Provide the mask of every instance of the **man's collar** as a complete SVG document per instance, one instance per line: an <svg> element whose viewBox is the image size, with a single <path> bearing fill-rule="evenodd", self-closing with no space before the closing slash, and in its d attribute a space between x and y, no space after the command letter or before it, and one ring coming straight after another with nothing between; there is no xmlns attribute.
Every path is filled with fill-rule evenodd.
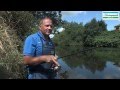
<svg viewBox="0 0 120 90"><path fill-rule="evenodd" d="M46 40L44 36L40 30L39 29L38 34L39 36L45 40Z"/></svg>

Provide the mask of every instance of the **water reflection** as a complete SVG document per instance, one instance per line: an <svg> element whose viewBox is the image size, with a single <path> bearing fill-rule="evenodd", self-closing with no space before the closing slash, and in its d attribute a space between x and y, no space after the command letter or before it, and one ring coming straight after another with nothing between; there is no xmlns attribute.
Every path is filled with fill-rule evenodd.
<svg viewBox="0 0 120 90"><path fill-rule="evenodd" d="M60 74L62 74L65 79L120 79L120 59L119 61L120 55L120 51L119 49L103 48L98 48L100 49L96 49L92 51L87 52L83 54L78 54L68 57L60 59L59 58L59 62L62 66L62 71L61 69Z"/></svg>
<svg viewBox="0 0 120 90"><path fill-rule="evenodd" d="M61 60L61 57L58 61L60 64L62 66L60 71L59 72L60 77L61 75L61 79L120 79L120 49L116 48L99 48L89 51L80 53L80 52L75 54L68 57L62 58ZM24 68L23 64L17 65L19 64L14 64L10 65L0 65L0 79L11 79L11 78L15 79L20 78L25 78L22 76L25 76L23 71L24 69ZM67 51L62 51L66 53L67 55ZM59 54L59 56L63 56L61 55ZM63 53L62 53L63 55L65 54ZM68 52L71 53L73 52Z"/></svg>

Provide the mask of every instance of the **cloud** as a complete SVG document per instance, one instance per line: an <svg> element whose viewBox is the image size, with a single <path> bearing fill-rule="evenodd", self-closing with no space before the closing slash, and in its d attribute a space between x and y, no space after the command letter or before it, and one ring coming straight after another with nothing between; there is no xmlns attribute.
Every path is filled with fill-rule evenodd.
<svg viewBox="0 0 120 90"><path fill-rule="evenodd" d="M54 37L54 34L51 34L49 35L51 39L52 38Z"/></svg>
<svg viewBox="0 0 120 90"><path fill-rule="evenodd" d="M61 32L65 30L64 28L58 28L58 32Z"/></svg>
<svg viewBox="0 0 120 90"><path fill-rule="evenodd" d="M86 14L86 11L63 11L61 12L63 16L68 15L75 15L82 14Z"/></svg>

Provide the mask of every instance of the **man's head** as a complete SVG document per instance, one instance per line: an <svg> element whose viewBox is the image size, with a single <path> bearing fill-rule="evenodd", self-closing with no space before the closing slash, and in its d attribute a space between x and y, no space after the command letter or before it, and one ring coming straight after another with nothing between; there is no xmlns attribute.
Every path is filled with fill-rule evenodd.
<svg viewBox="0 0 120 90"><path fill-rule="evenodd" d="M50 35L52 31L53 24L52 23L52 19L48 17L44 17L46 18L41 19L39 26L39 28L44 35Z"/></svg>

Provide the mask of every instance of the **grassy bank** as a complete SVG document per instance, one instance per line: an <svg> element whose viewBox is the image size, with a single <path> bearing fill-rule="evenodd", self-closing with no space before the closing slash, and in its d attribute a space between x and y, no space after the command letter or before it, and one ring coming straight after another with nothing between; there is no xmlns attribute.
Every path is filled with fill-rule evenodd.
<svg viewBox="0 0 120 90"><path fill-rule="evenodd" d="M23 73L24 73L23 69L24 67L22 63L22 55L20 51L18 50L20 45L22 45L22 43L20 39L19 39L15 33L15 30L14 30L8 26L4 23L4 19L2 18L0 18L0 71L1 73L0 78L3 79L10 79L14 78L15 79L19 78L23 78Z"/></svg>

